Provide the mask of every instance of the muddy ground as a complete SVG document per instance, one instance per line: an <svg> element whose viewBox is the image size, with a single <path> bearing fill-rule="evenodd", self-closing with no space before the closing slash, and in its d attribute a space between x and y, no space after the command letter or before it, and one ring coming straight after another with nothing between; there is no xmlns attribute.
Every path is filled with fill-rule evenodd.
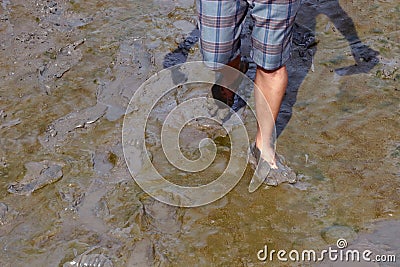
<svg viewBox="0 0 400 267"><path fill-rule="evenodd" d="M153 74L167 66L186 61L200 60L195 27L196 16L193 1L186 0L136 1L75 1L2 0L0 11L0 253L0 266L73 266L74 259L82 264L97 260L104 266L266 266L257 260L257 252L265 245L275 249L322 249L335 245L338 238L346 238L352 248L368 247L376 253L396 254L400 262L400 250L398 246L400 210L399 64L400 46L399 23L400 5L395 1L364 1L305 0L296 21L292 58L288 63L290 81L277 125L279 135L277 150L287 158L301 179L297 186L283 185L276 188L260 189L251 194L246 190L253 171L249 165L241 182L227 196L207 206L188 209L171 207L153 200L136 185L125 165L121 142L123 116L129 100L140 85ZM149 149L156 158L161 152L157 124L149 124ZM215 128L199 128L187 129L186 143L192 143L205 136L215 136ZM223 152L218 159L221 170L229 159L224 136L218 136L216 143ZM177 172L161 159L157 166L172 176ZM283 263L275 261L271 265L306 266L310 263ZM254 64L250 64L249 77L254 75ZM208 94L206 89L193 94Z"/></svg>

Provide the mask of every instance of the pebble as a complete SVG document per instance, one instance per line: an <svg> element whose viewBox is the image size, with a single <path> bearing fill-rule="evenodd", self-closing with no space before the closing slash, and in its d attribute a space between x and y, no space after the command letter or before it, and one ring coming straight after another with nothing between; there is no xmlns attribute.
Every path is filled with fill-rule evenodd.
<svg viewBox="0 0 400 267"><path fill-rule="evenodd" d="M329 244L336 244L337 240L340 239L346 239L347 241L352 240L354 240L357 236L356 232L351 227L342 225L333 225L323 229L321 235L324 240Z"/></svg>
<svg viewBox="0 0 400 267"><path fill-rule="evenodd" d="M1 225L5 224L6 220L6 217L9 210L7 205L5 203L1 202L0 203L0 225Z"/></svg>

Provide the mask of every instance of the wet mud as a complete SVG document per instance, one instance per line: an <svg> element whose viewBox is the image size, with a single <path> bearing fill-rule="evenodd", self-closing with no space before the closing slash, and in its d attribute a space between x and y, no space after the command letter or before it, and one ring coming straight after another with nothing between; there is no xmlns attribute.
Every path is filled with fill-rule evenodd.
<svg viewBox="0 0 400 267"><path fill-rule="evenodd" d="M194 2L186 0L168 1L38 1L2 0L0 11L0 266L265 266L257 258L257 253L265 244L274 249L322 249L335 244L338 238L344 238L355 248L369 247L377 253L395 253L400 261L400 250L397 245L400 197L399 74L399 4L395 1L327 1L305 0L296 20L292 57L288 64L289 84L277 123L278 140L277 151L285 156L300 179L297 184L259 189L251 195L247 190L253 172L249 165L240 183L225 197L207 206L189 209L172 207L156 201L142 191L133 180L126 166L122 149L121 135L124 112L133 94L146 79L163 68L187 61L200 60ZM181 142L185 154L194 158L198 155L197 144L205 136L215 140L220 155L209 174L183 178L196 183L207 183L223 171L229 159L229 141L218 125L196 123L186 126ZM209 95L208 88L188 87L172 97L160 102L147 129L147 146L158 169L169 175L171 181L181 182L183 176L163 159L159 133L163 115L181 100L200 95ZM255 66L250 59L249 43L244 42L242 54L250 63L247 75L254 79ZM248 39L251 22L241 36ZM176 72L176 84L184 78ZM227 115L222 111L214 110L221 118ZM267 262L272 266L283 266L278 262ZM299 266L303 263L284 263L289 266ZM252 92L245 92L250 100ZM254 136L256 129L248 135Z"/></svg>

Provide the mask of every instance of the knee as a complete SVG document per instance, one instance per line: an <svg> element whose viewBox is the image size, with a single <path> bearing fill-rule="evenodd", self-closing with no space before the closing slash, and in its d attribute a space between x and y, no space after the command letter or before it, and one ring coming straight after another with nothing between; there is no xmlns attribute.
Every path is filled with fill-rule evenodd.
<svg viewBox="0 0 400 267"><path fill-rule="evenodd" d="M287 77L287 70L285 65L273 70L268 70L264 69L261 67L257 67L257 70L259 74L260 75L267 78L271 79L286 79Z"/></svg>

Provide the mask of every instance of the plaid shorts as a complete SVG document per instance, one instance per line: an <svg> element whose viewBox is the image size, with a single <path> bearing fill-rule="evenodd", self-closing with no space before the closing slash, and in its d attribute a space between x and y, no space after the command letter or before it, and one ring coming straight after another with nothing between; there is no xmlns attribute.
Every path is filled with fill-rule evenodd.
<svg viewBox="0 0 400 267"><path fill-rule="evenodd" d="M251 55L255 63L259 66L267 70L274 70L284 65L290 56L293 23L300 5L301 0L197 0L197 4L200 33L200 45L204 61L210 68L217 69L222 66L218 64L226 64L240 54L240 35L246 15L249 9L254 23L251 39L252 39L252 48Z"/></svg>

